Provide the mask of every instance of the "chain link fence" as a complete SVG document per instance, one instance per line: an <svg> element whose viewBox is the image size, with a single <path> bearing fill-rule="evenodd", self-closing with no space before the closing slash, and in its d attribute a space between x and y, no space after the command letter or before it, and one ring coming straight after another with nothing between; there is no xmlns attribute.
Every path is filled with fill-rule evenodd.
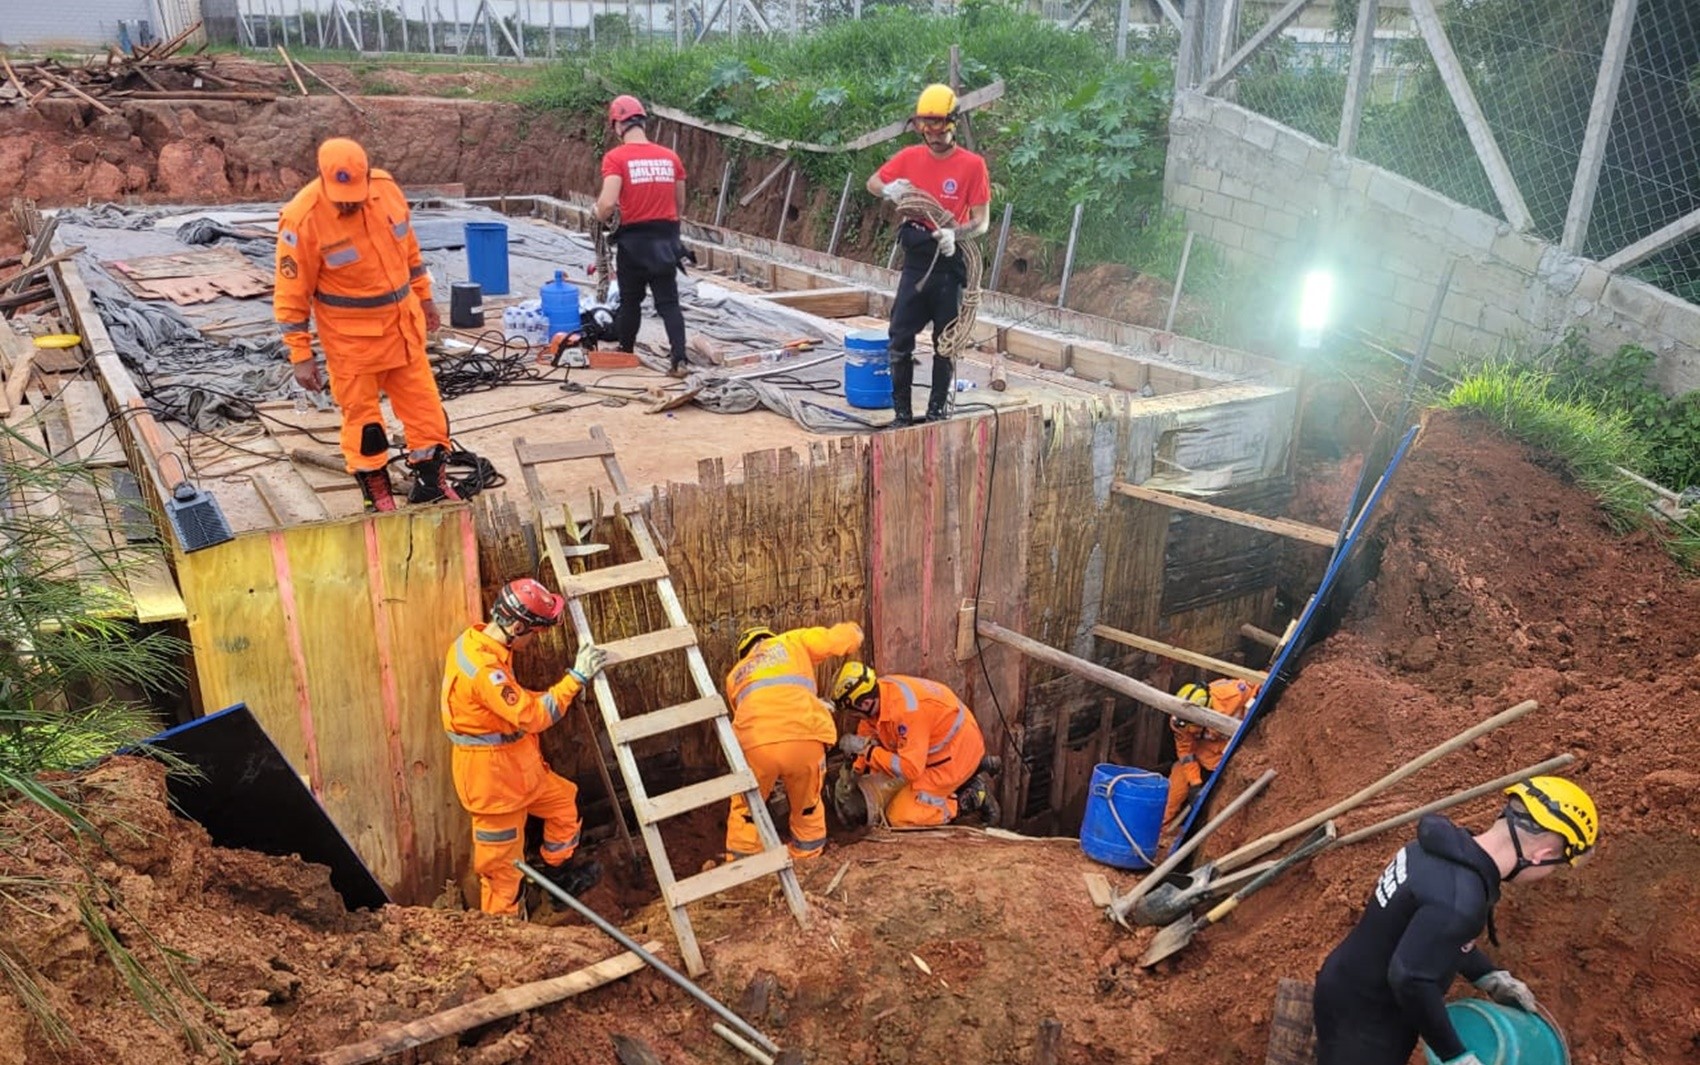
<svg viewBox="0 0 1700 1065"><path fill-rule="evenodd" d="M1532 218L1532 232L1553 242L1563 241L1600 73L1618 60L1606 52L1614 0L1456 0L1438 6L1446 37ZM1578 252L1603 260L1700 208L1700 5L1688 0L1640 0L1621 63L1622 75L1591 211L1572 224ZM1499 218L1506 215L1433 54L1407 7L1383 3L1375 33L1374 61L1355 155ZM1339 0L1327 31L1287 29L1240 71L1237 88L1239 103L1330 144L1338 138L1355 28L1356 3ZM1700 238L1691 237L1632 265L1634 273L1692 301L1700 299ZM1241 26L1239 40L1248 39L1258 26Z"/></svg>

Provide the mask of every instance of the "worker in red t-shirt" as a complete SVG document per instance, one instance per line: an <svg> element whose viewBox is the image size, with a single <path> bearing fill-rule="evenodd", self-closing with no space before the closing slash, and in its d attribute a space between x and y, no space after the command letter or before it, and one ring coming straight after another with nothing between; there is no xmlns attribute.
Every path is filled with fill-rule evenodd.
<svg viewBox="0 0 1700 1065"><path fill-rule="evenodd" d="M990 185L985 158L953 143L958 99L950 87L934 83L921 92L912 121L925 143L903 148L867 179L867 191L899 205L910 191L925 192L956 217L956 226L936 227L922 219L907 216L898 229L898 239L906 254L890 317L889 352L893 392L894 428L913 424L912 399L915 340L921 329L931 323L934 351L931 385L925 419L932 422L946 418L954 368L951 358L938 352L941 334L957 318L966 275L962 257L955 254L958 239L985 234L989 223Z"/></svg>
<svg viewBox="0 0 1700 1065"><path fill-rule="evenodd" d="M594 208L598 221L608 222L618 210L616 275L620 304L616 320L617 337L622 351L634 352L646 287L666 328L670 351L670 374L682 377L686 363L685 327L678 296L677 273L686 254L680 235L680 219L686 199L685 170L677 153L649 141L645 131L647 114L638 98L621 94L609 106L609 125L620 144L605 155L601 165L602 186Z"/></svg>

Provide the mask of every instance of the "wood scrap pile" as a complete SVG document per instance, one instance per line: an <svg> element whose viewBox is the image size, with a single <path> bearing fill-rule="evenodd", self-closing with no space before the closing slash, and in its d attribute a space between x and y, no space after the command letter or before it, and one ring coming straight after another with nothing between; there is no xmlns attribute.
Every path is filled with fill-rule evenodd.
<svg viewBox="0 0 1700 1065"><path fill-rule="evenodd" d="M102 263L131 293L141 299L170 301L179 305L207 302L227 295L239 299L270 294L273 286L273 277L252 264L242 253L233 247L223 246Z"/></svg>
<svg viewBox="0 0 1700 1065"><path fill-rule="evenodd" d="M255 92L255 84L216 71L216 57L204 55L205 44L185 53L186 42L201 28L199 21L170 40L139 48L127 56L111 45L104 57L93 57L81 65L68 65L55 58L12 61L0 53L0 101L19 106L35 106L46 98L75 98L105 114L114 113L113 103L125 100L161 100L212 99L263 102L277 99L277 93L269 88Z"/></svg>
<svg viewBox="0 0 1700 1065"><path fill-rule="evenodd" d="M16 256L0 258L0 272L7 272L0 279L0 315L9 320L21 309L44 303L57 303L55 267L84 249L77 247L52 255L51 245L58 216L46 219L33 207L22 201L15 201L13 208L13 216L21 232L33 235L25 252Z"/></svg>

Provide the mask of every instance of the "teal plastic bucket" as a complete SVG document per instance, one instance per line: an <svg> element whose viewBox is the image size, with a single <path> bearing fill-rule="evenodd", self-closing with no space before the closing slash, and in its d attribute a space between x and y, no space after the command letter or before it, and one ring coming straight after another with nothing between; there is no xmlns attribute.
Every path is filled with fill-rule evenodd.
<svg viewBox="0 0 1700 1065"><path fill-rule="evenodd" d="M848 333L845 340L846 357L844 375L844 385L847 400L851 406L863 409L890 409L892 405L892 393L887 333L876 330L861 330Z"/></svg>
<svg viewBox="0 0 1700 1065"><path fill-rule="evenodd" d="M466 222L465 237L469 280L480 285L485 297L509 294L508 228L505 222Z"/></svg>
<svg viewBox="0 0 1700 1065"><path fill-rule="evenodd" d="M1484 1065L1570 1065L1562 1038L1541 1015L1489 1001L1470 998L1447 1003L1447 1012L1467 1050L1474 1053ZM1441 1065L1441 1060L1425 1046L1425 1057L1429 1065Z"/></svg>
<svg viewBox="0 0 1700 1065"><path fill-rule="evenodd" d="M577 286L565 279L564 271L557 270L552 281L546 283L540 287L540 301L542 313L548 321L549 334L573 333L579 331L581 326L580 303L580 294Z"/></svg>
<svg viewBox="0 0 1700 1065"><path fill-rule="evenodd" d="M1168 788L1167 778L1154 772L1109 764L1099 764L1094 768L1080 834L1081 847L1085 854L1096 861L1122 869L1141 870L1154 866Z"/></svg>

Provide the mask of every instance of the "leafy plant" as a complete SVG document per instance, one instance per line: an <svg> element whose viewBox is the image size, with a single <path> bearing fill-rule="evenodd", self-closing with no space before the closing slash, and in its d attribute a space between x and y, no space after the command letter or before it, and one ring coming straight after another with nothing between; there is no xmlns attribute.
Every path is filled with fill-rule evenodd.
<svg viewBox="0 0 1700 1065"><path fill-rule="evenodd" d="M1636 468L1647 477L1677 491L1700 483L1700 397L1693 392L1676 398L1667 397L1650 379L1658 360L1654 352L1636 345L1625 345L1609 355L1597 356L1573 333L1546 353L1558 386L1586 399L1600 409L1622 414L1633 432L1644 442L1647 452L1646 466Z"/></svg>

